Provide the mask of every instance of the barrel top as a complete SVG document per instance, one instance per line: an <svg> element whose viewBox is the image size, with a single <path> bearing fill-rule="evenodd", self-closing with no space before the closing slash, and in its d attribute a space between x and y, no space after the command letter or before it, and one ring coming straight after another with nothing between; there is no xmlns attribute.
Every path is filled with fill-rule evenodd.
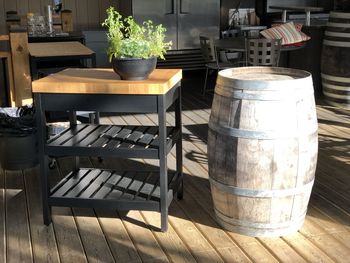
<svg viewBox="0 0 350 263"><path fill-rule="evenodd" d="M292 76L278 74L274 74L258 73L254 72L252 73L241 74L236 77L236 78L242 80L259 80L266 81L281 80L285 80L296 79Z"/></svg>
<svg viewBox="0 0 350 263"><path fill-rule="evenodd" d="M270 67L242 67L240 68L232 68L220 71L219 75L222 77L231 79L235 80L254 81L268 81L266 82L275 81L282 81L305 78L310 76L311 74L305 71L293 69L286 68Z"/></svg>

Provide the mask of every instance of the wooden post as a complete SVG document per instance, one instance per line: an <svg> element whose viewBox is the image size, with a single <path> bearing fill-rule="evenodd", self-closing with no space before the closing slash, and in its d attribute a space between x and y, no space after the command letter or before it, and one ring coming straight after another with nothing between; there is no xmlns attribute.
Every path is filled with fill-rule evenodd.
<svg viewBox="0 0 350 263"><path fill-rule="evenodd" d="M73 30L73 20L72 11L70 10L63 10L61 13L62 31L65 32L72 32Z"/></svg>
<svg viewBox="0 0 350 263"><path fill-rule="evenodd" d="M10 43L12 59L12 67L13 71L14 81L15 106L20 106L32 103L31 79L29 58L28 43L28 37L27 32L11 32L10 35Z"/></svg>
<svg viewBox="0 0 350 263"><path fill-rule="evenodd" d="M5 59L7 72L7 76L6 76L8 87L5 88L10 90L9 91L10 98L8 98L9 101L11 106L15 106L15 97L14 82L13 78L12 61L11 54L10 50L9 37L8 35L0 35L0 43L5 42L7 43L3 46L7 46L5 48L0 50L0 59Z"/></svg>
<svg viewBox="0 0 350 263"><path fill-rule="evenodd" d="M0 58L5 59L6 59L6 67L8 76L6 78L8 81L8 85L9 93L10 97L8 99L10 102L11 107L15 106L15 92L13 76L12 64L11 53L9 52L0 52Z"/></svg>

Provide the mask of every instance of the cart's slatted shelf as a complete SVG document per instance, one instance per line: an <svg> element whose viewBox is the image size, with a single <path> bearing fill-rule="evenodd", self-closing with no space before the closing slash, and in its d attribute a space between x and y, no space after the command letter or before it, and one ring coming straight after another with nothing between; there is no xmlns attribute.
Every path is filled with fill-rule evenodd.
<svg viewBox="0 0 350 263"><path fill-rule="evenodd" d="M110 170L84 168L70 173L64 178L54 187L50 190L50 203L54 205L60 205L60 203L69 200L73 201L72 206L84 206L87 202L97 208L102 201L110 201L109 205L117 209L127 204L134 203L134 210L140 205L148 204L149 210L158 210L160 199L159 173L152 171L136 171L122 172ZM172 199L178 183L178 174L174 172L170 172L168 176L168 195Z"/></svg>
<svg viewBox="0 0 350 263"><path fill-rule="evenodd" d="M45 150L48 155L57 155L61 156L66 155L71 155L72 147L74 148L74 154L82 156L103 156L110 155L117 156L121 155L125 158L139 157L140 158L158 158L159 142L159 132L158 127L152 126L125 126L80 124L69 128L59 134L53 138L49 140ZM174 127L167 127L167 153L169 152L176 141L180 131Z"/></svg>

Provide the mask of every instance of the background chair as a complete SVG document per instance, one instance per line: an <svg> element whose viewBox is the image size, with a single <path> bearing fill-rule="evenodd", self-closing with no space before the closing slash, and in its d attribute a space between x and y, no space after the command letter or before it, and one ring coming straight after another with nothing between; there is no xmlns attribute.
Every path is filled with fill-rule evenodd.
<svg viewBox="0 0 350 263"><path fill-rule="evenodd" d="M219 53L219 57L222 62L238 63L243 60L244 54L244 53L231 50L227 49L229 50L221 50ZM235 38L242 37L240 29L228 29L230 30L221 31L221 35L222 39Z"/></svg>
<svg viewBox="0 0 350 263"><path fill-rule="evenodd" d="M281 44L281 39L246 39L246 60L248 66L278 66L280 54Z"/></svg>
<svg viewBox="0 0 350 263"><path fill-rule="evenodd" d="M206 64L205 63L206 69L206 73L204 85L203 90L203 94L204 96L206 92L208 75L210 70L219 71L219 70L228 68L233 67L233 64L228 62L219 62L216 49L215 48L213 39L205 36L200 36L200 45L203 58Z"/></svg>
<svg viewBox="0 0 350 263"><path fill-rule="evenodd" d="M241 31L238 29L228 29L230 30L221 31L221 37L224 38L228 38L237 37L241 36Z"/></svg>

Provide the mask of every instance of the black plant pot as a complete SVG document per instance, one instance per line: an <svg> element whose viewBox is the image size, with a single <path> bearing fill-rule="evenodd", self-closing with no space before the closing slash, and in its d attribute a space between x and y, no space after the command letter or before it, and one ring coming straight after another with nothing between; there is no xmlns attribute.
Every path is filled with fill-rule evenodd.
<svg viewBox="0 0 350 263"><path fill-rule="evenodd" d="M113 58L112 61L113 70L120 76L122 80L143 80L147 79L150 73L155 69L157 61L157 57L153 57L148 59L130 58L120 59Z"/></svg>

